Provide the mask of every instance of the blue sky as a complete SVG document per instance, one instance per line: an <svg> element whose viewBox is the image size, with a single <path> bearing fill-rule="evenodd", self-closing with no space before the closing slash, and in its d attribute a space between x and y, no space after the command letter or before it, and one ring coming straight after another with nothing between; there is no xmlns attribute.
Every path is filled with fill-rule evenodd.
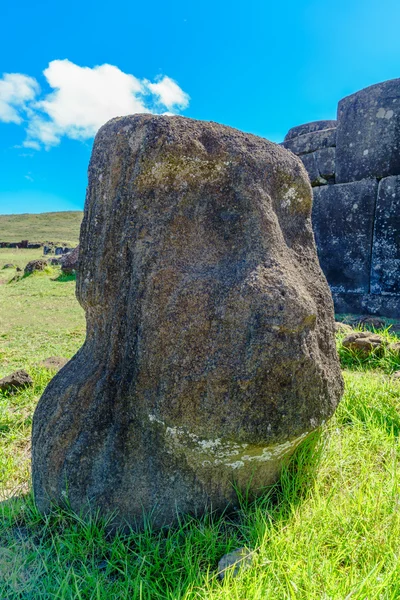
<svg viewBox="0 0 400 600"><path fill-rule="evenodd" d="M0 214L82 209L85 195L87 167L96 128L111 116L137 110L173 112L198 119L217 121L280 142L290 127L312 120L335 118L337 103L341 98L371 84L400 76L400 2L396 0L320 0L254 1L216 0L141 3L120 1L110 2L97 1L58 3L42 0L38 3L22 0L17 3L3 3L0 13L2 32L0 39Z"/></svg>

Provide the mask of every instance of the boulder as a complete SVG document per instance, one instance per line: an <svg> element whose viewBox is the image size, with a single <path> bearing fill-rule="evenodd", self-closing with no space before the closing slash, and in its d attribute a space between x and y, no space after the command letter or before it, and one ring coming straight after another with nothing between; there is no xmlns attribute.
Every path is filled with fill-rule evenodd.
<svg viewBox="0 0 400 600"><path fill-rule="evenodd" d="M289 130L284 139L286 141L296 138L302 135L310 133L327 129L332 129L336 128L337 124L337 120L320 120L293 127Z"/></svg>
<svg viewBox="0 0 400 600"><path fill-rule="evenodd" d="M0 391L7 391L12 393L21 389L32 385L33 381L29 374L24 370L19 370L1 379L0 380Z"/></svg>
<svg viewBox="0 0 400 600"><path fill-rule="evenodd" d="M47 260L40 259L36 259L36 260L31 261L25 266L24 273L26 274L30 274L34 272L35 271L43 271L48 265Z"/></svg>
<svg viewBox="0 0 400 600"><path fill-rule="evenodd" d="M395 354L399 355L400 353L400 342L393 342L395 343L390 343L388 347L389 351Z"/></svg>
<svg viewBox="0 0 400 600"><path fill-rule="evenodd" d="M382 329L386 328L386 321L380 317L367 315L362 317L355 320L354 324L363 328Z"/></svg>
<svg viewBox="0 0 400 600"><path fill-rule="evenodd" d="M302 155L301 154L301 159L307 171L312 186L325 185L328 183L334 183L335 171L335 148L324 148L311 153Z"/></svg>
<svg viewBox="0 0 400 600"><path fill-rule="evenodd" d="M314 188L313 221L314 230L320 263L333 292L341 292L364 293L369 292L370 278L371 252L374 218L375 200L378 183L374 180L364 180L362 181L339 185L325 186Z"/></svg>
<svg viewBox="0 0 400 600"><path fill-rule="evenodd" d="M336 129L332 128L301 135L295 138L283 142L282 145L297 155L307 154L323 148L335 147L336 143Z"/></svg>
<svg viewBox="0 0 400 600"><path fill-rule="evenodd" d="M338 106L336 165L336 182L342 183L370 178L381 178L391 175L400 175L400 79L395 79L368 87L341 100Z"/></svg>
<svg viewBox="0 0 400 600"><path fill-rule="evenodd" d="M388 177L380 181L379 185L375 216L374 238L372 250L371 281L371 293L376 294L400 294L400 181L400 177Z"/></svg>
<svg viewBox="0 0 400 600"><path fill-rule="evenodd" d="M383 338L377 334L372 334L368 332L353 332L344 338L342 342L342 346L358 354L364 358L374 352L379 353L383 351L384 345L383 347L384 342Z"/></svg>
<svg viewBox="0 0 400 600"><path fill-rule="evenodd" d="M79 264L79 244L77 247L67 254L64 255L61 259L61 269L64 275L70 275L77 271Z"/></svg>
<svg viewBox="0 0 400 600"><path fill-rule="evenodd" d="M156 526L175 522L180 513L202 514L208 507L220 511L237 502L236 489L255 496L278 477L282 464L308 434L331 416L342 394L343 384L335 347L333 306L330 291L319 267L311 224L312 189L300 160L280 146L225 126L173 116L138 115L113 119L97 132L89 169L89 183L80 238L80 260L77 278L77 298L86 312L87 338L79 353L52 379L35 410L32 439L34 496L41 512L50 510L51 502L62 503L67 499L72 509L116 513L115 523L140 527L149 511Z"/></svg>
<svg viewBox="0 0 400 600"><path fill-rule="evenodd" d="M335 324L335 332L338 333L346 333L348 334L353 332L353 330L351 326L345 323L336 321Z"/></svg>

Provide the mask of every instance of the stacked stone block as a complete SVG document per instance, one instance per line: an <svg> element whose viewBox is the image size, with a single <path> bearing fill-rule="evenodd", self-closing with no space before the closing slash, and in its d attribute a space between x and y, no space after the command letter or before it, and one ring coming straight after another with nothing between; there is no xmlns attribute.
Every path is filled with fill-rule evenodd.
<svg viewBox="0 0 400 600"><path fill-rule="evenodd" d="M400 78L371 86L341 100L338 106L337 121L319 121L290 129L282 144L300 157L309 175L314 194L313 225L320 262L331 288L337 312L345 312L378 314L389 317L400 317Z"/></svg>

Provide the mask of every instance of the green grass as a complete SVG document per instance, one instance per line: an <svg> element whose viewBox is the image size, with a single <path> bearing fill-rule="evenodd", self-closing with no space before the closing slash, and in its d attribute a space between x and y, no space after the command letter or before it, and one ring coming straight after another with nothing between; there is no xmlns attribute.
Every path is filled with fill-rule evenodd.
<svg viewBox="0 0 400 600"><path fill-rule="evenodd" d="M22 240L28 240L31 242L43 242L50 241L56 243L61 243L72 246L76 246L79 240L79 231L83 215L83 211L67 211L65 212L57 212L34 214L26 214L0 215L0 241L9 242L18 242Z"/></svg>
<svg viewBox="0 0 400 600"><path fill-rule="evenodd" d="M400 599L400 383L388 376L398 367L397 358L388 353L362 361L347 352L340 351L346 387L345 395L333 419L300 446L292 460L284 468L279 483L268 488L260 499L250 504L242 497L240 509L232 516L207 515L201 519L186 518L175 528L153 531L149 525L144 532L110 535L107 522L99 518L84 519L68 510L55 509L46 518L37 512L30 491L29 458L32 413L40 395L53 374L40 366L40 359L53 355L70 357L84 340L84 316L74 297L74 281L58 281L56 268L51 274L33 275L18 282L0 286L2 375L20 366L28 369L36 385L12 396L0 394L0 493L4 494L0 508L0 599L125 599L297 600ZM234 578L228 574L222 583L217 579L217 564L222 555L244 545L255 551L253 565ZM398 340L385 331L388 341Z"/></svg>

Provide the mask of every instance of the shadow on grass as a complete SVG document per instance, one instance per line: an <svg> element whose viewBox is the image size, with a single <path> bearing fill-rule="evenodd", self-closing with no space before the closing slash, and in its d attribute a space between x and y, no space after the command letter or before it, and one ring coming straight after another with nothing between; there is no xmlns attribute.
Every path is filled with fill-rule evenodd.
<svg viewBox="0 0 400 600"><path fill-rule="evenodd" d="M63 597L62 591L74 590L75 597L84 598L128 597L141 599L204 598L211 589L220 585L217 576L217 564L223 555L243 546L257 550L266 516L273 521L289 519L293 508L306 498L314 481L321 451L320 432L316 432L303 441L284 468L279 482L267 488L257 500L250 500L249 494L239 497L239 510L223 514L208 512L200 518L182 516L174 526L155 529L148 519L141 531L112 530L112 520L100 516L96 511L85 517L64 508L54 508L48 515L41 515L35 505L32 493L0 503L0 544L9 554L9 577L2 589L0 576L0 597L8 597L14 593L26 594L35 593L37 597Z"/></svg>
<svg viewBox="0 0 400 600"><path fill-rule="evenodd" d="M76 281L76 273L68 274L60 273L57 278L52 279L52 281L59 282L63 283L64 282Z"/></svg>

